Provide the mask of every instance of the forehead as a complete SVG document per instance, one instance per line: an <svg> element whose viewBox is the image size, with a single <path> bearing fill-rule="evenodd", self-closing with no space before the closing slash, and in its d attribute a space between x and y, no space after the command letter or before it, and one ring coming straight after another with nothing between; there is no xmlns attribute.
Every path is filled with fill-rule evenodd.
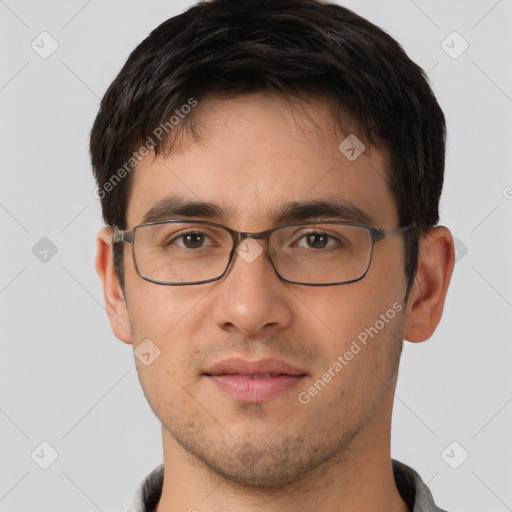
<svg viewBox="0 0 512 512"><path fill-rule="evenodd" d="M233 229L256 230L271 227L275 219L275 212L291 203L333 200L350 204L363 211L381 227L391 227L398 224L397 208L389 187L385 165L387 155L373 146L367 147L358 157L362 137L347 129L348 123L335 123L329 102L317 99L291 104L281 97L257 93L229 99L209 99L199 104L194 119L194 128L200 139L184 138L177 149L167 156L150 154L142 160L133 172L127 210L127 227L132 227L142 222L147 212L170 196L192 202L205 202L218 205L220 210L201 216L228 223Z"/></svg>

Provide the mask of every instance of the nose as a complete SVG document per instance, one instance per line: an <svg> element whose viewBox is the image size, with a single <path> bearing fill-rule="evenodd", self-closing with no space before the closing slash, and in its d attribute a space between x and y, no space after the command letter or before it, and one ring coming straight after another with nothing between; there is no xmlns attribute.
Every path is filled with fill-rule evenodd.
<svg viewBox="0 0 512 512"><path fill-rule="evenodd" d="M218 295L213 308L213 318L216 324L223 330L237 331L246 335L254 335L264 331L268 334L272 329L277 330L287 327L292 320L291 295L286 283L279 279L267 254L264 243L249 237L242 241L235 253L228 272L218 283Z"/></svg>

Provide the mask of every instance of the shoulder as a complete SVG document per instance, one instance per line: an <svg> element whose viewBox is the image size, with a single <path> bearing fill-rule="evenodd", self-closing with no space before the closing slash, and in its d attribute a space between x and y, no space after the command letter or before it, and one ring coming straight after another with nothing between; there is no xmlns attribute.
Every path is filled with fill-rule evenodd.
<svg viewBox="0 0 512 512"><path fill-rule="evenodd" d="M436 505L430 490L416 471L410 467L396 460L392 460L393 470L396 486L405 502L407 503L411 512L447 512Z"/></svg>

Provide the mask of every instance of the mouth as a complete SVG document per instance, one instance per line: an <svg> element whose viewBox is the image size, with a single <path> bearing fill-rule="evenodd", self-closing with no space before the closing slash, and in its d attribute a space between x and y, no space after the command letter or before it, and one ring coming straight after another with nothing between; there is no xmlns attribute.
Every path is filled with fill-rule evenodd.
<svg viewBox="0 0 512 512"><path fill-rule="evenodd" d="M282 360L270 358L250 361L239 358L230 358L217 363L202 374L215 385L222 392L235 400L245 402L261 402L269 400L289 391L307 376L306 372Z"/></svg>

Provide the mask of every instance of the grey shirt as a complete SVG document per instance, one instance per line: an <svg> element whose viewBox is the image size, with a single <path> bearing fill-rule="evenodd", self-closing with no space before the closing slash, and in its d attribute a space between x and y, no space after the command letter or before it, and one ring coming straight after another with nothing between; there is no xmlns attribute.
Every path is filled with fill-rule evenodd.
<svg viewBox="0 0 512 512"><path fill-rule="evenodd" d="M418 474L411 468L400 462L393 460L393 471L396 484L402 498L408 506L410 512L446 512L435 505L431 492ZM128 512L153 512L159 501L162 490L164 469L163 464L153 470L142 482L136 492L134 500Z"/></svg>

